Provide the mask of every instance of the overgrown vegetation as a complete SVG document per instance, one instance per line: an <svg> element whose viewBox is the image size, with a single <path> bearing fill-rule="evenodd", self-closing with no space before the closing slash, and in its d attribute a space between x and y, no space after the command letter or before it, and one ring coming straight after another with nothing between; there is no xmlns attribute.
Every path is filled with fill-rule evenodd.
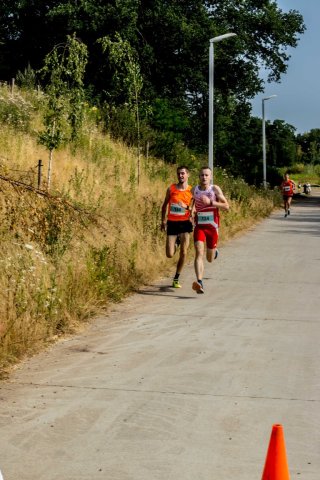
<svg viewBox="0 0 320 480"><path fill-rule="evenodd" d="M130 292L172 269L173 263L165 258L164 251L165 238L159 227L161 206L166 188L176 178L175 167L150 157L141 156L141 178L138 186L136 174L137 155L121 143L116 143L99 127L100 113L97 108L85 104L83 124L75 143L70 143L56 150L50 193L43 178L40 191L37 187L38 176L37 163L41 157L46 168L48 160L46 150L37 140L46 107L46 97L39 93L16 91L11 100L19 111L29 105L26 125L7 121L7 116L0 116L0 260L1 264L0 277L1 298L0 311L0 369L2 373L26 354L39 350L45 344L63 334L72 332L94 315L106 309L110 302L117 302ZM231 212L223 216L222 241L225 241L237 232L270 213L280 198L272 191L263 191L247 185L243 180L234 178L223 170L215 169L215 182L221 185L232 204ZM0 110L10 94L3 86L0 91ZM192 172L192 182L197 182L197 170L202 159L193 158L197 165Z"/></svg>
<svg viewBox="0 0 320 480"><path fill-rule="evenodd" d="M260 76L261 68L266 70L270 80L279 81L288 68L290 49L295 48L305 30L302 15L296 10L283 11L275 0L217 0L209 2L203 0L177 1L152 0L143 3L135 0L109 1L89 0L78 2L48 0L28 2L13 0L0 3L1 34L0 53L0 78L9 82L14 77L22 88L38 84L48 93L52 84L52 76L40 77L44 63L54 65L56 49L69 43L71 39L87 52L85 73L78 84L85 93L89 103L98 107L104 127L116 139L124 140L138 151L136 175L139 179L139 154L144 152L173 164L180 163L195 167L194 157L206 155L208 139L208 68L209 40L228 31L236 33L235 37L219 43L215 52L215 164L257 185L262 183L261 118L251 118L250 100L264 91L264 83ZM306 158L319 159L319 149L314 141L311 149L296 149L295 128L280 120L267 124L267 174L270 183L277 183L275 169L300 161L300 152ZM62 82L47 117L44 140L49 148L64 139L58 135L59 120L65 119L59 99L68 97L65 86L80 77L72 74L75 64L66 62L71 68L63 73ZM62 73L58 67L53 72L54 79ZM64 124L63 135L69 133ZM61 115L56 115L61 107Z"/></svg>
<svg viewBox="0 0 320 480"><path fill-rule="evenodd" d="M305 183L309 183L315 185L320 185L320 164L312 165L314 164L296 164L287 169L283 169L283 173L285 170L290 173L290 177L295 181L297 185L299 184L303 185Z"/></svg>
<svg viewBox="0 0 320 480"><path fill-rule="evenodd" d="M176 164L189 165L193 185L197 180L198 168L206 163L208 94L208 40L229 30L238 34L233 39L219 44L215 57L215 164L214 179L231 202L231 211L222 215L222 242L267 215L282 201L277 191L262 189L261 119L251 117L249 101L265 87L259 77L260 67L266 67L271 80L279 80L288 67L288 47L294 48L305 29L302 16L296 11L283 12L273 0L216 1L211 5L201 0L171 3L155 0L143 6L135 0L114 3L91 0L84 2L23 2L14 0L0 4L1 31L0 96L0 281L2 301L0 307L0 372L60 335L74 331L90 318L144 283L166 273L173 263L164 256L165 237L159 228L161 204L168 184L176 179ZM320 129L296 136L294 127L278 120L266 123L268 180L271 186L279 184L281 175L288 166L298 177L319 175L320 151ZM7 87L6 81L14 78L16 82ZM44 165L41 176L36 165Z"/></svg>

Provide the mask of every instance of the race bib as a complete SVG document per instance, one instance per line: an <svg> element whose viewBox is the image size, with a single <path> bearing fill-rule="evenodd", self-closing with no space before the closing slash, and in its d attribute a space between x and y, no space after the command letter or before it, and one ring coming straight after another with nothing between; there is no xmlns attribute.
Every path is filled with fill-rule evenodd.
<svg viewBox="0 0 320 480"><path fill-rule="evenodd" d="M214 221L214 216L213 212L198 212L197 215L198 221L198 225L213 225L216 229L218 226Z"/></svg>
<svg viewBox="0 0 320 480"><path fill-rule="evenodd" d="M290 192L291 191L291 187L289 186L284 186L284 191L286 192Z"/></svg>
<svg viewBox="0 0 320 480"><path fill-rule="evenodd" d="M181 216L185 215L186 211L186 209L178 204L176 204L172 203L170 206L170 213L173 215L177 215L177 216L181 215Z"/></svg>

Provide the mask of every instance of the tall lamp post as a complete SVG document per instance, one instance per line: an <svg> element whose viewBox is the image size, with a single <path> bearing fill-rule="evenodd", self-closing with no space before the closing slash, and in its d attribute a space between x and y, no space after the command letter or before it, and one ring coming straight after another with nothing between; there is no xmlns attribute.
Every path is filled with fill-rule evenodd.
<svg viewBox="0 0 320 480"><path fill-rule="evenodd" d="M227 33L210 39L209 58L209 147L208 160L209 166L213 171L213 154L214 120L214 43L218 42L237 35L234 33Z"/></svg>
<svg viewBox="0 0 320 480"><path fill-rule="evenodd" d="M266 167L266 141L265 122L265 107L264 103L265 101L275 97L278 95L272 95L262 99L262 141L263 161L263 184L264 188L267 188Z"/></svg>

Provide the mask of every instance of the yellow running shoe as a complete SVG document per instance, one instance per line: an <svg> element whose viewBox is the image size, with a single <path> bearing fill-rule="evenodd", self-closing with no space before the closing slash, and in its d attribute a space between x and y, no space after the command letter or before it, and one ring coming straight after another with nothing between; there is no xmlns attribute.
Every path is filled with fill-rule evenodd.
<svg viewBox="0 0 320 480"><path fill-rule="evenodd" d="M174 278L172 286L174 288L181 288L181 283L180 285L179 280L175 280Z"/></svg>

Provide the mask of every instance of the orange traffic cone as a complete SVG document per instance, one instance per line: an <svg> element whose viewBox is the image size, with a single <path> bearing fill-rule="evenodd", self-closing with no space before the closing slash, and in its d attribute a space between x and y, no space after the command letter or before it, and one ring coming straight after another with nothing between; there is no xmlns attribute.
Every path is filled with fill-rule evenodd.
<svg viewBox="0 0 320 480"><path fill-rule="evenodd" d="M262 476L262 480L290 480L289 471L287 461L284 437L283 429L282 425L276 424L273 425L269 444L264 468Z"/></svg>

